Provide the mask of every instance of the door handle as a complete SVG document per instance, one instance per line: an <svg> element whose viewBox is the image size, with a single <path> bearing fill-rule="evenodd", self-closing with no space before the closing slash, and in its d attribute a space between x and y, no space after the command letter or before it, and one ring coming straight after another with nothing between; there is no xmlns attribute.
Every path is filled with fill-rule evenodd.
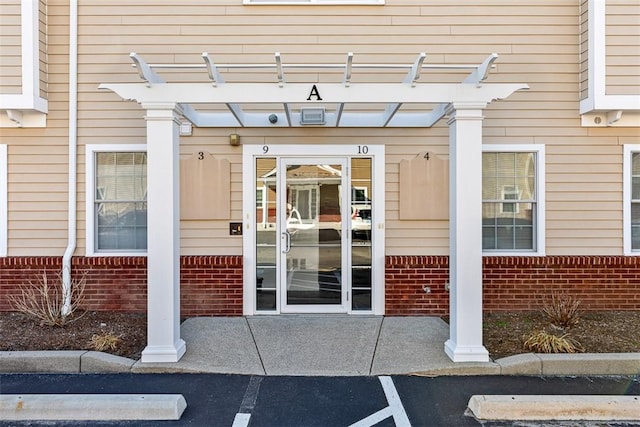
<svg viewBox="0 0 640 427"><path fill-rule="evenodd" d="M291 235L288 231L284 231L283 233L282 231L282 237L284 238L285 242L284 248L282 249L282 253L289 253L289 252L291 248Z"/></svg>

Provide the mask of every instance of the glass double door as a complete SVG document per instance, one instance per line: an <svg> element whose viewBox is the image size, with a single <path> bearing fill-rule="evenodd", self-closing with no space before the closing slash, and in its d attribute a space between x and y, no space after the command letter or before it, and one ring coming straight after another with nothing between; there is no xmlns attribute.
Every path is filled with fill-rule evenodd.
<svg viewBox="0 0 640 427"><path fill-rule="evenodd" d="M348 296L351 275L346 273L350 264L349 241L351 210L348 174L348 158L281 158L257 159L256 247L257 261L257 310L278 310L283 313L302 312L345 312L349 311Z"/></svg>

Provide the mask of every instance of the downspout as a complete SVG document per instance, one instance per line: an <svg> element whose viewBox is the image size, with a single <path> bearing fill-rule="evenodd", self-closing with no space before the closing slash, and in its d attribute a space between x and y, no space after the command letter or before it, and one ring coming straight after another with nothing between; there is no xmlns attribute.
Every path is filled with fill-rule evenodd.
<svg viewBox="0 0 640 427"><path fill-rule="evenodd" d="M60 313L65 316L71 313L72 278L71 280L72 258L76 248L77 184L77 79L78 25L78 0L70 0L69 7L69 90L69 100L68 109L69 113L68 128L69 137L68 144L68 244L63 257L62 285L63 297L63 305Z"/></svg>

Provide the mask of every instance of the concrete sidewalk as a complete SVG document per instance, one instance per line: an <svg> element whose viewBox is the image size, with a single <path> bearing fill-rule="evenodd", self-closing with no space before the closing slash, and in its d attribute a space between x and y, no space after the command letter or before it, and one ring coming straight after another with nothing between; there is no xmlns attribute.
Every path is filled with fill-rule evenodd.
<svg viewBox="0 0 640 427"><path fill-rule="evenodd" d="M449 335L448 325L438 317L328 316L323 315L188 318L181 326L181 334L187 345L187 352L178 363L144 363L103 353L86 351L18 352L0 352L0 372L185 372L257 375L309 375L332 376L412 374L435 376L440 375L633 375L640 373L640 353L559 355L525 354L485 363L452 363L442 349Z"/></svg>

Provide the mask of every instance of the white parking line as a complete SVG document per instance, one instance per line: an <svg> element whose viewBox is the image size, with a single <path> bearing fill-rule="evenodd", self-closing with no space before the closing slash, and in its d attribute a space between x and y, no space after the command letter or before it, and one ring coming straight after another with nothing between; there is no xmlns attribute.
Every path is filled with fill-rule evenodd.
<svg viewBox="0 0 640 427"><path fill-rule="evenodd" d="M383 376L379 378L391 409L392 407L394 421L397 427L410 427L411 425L407 415L393 382L392 378L388 376Z"/></svg>
<svg viewBox="0 0 640 427"><path fill-rule="evenodd" d="M237 413L235 417L233 422L232 427L246 427L250 424L249 423L251 417L251 414L241 413Z"/></svg>
<svg viewBox="0 0 640 427"><path fill-rule="evenodd" d="M380 376L379 378L389 406L351 425L350 427L370 427L389 417L393 417L395 423L397 427L411 427L408 417L393 383L392 377L387 376Z"/></svg>
<svg viewBox="0 0 640 427"><path fill-rule="evenodd" d="M232 427L248 427L251 416L251 413L255 407L256 401L258 396L260 385L264 377L252 376L250 379L238 413L235 415Z"/></svg>
<svg viewBox="0 0 640 427"><path fill-rule="evenodd" d="M392 408L387 407L355 423L348 427L371 427L389 417L393 416Z"/></svg>

